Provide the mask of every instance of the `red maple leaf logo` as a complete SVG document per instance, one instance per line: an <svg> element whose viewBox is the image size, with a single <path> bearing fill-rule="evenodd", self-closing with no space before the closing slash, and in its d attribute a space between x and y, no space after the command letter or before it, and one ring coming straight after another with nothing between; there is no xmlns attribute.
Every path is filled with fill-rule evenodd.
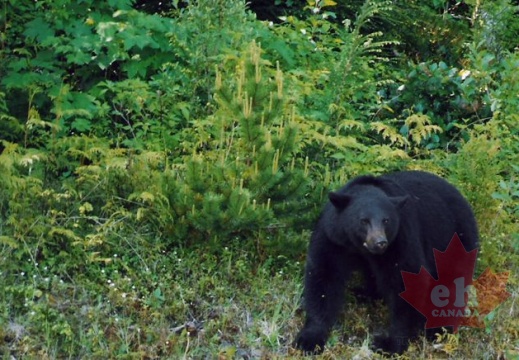
<svg viewBox="0 0 519 360"><path fill-rule="evenodd" d="M467 252L456 233L444 253L433 248L438 276L438 279L433 278L429 272L422 266L418 274L401 271L406 290L399 295L427 318L425 328L432 328L452 326L455 333L463 320L470 315L470 310L467 306L468 302L469 288L473 282L472 278L474 271L477 253L477 249Z"/></svg>

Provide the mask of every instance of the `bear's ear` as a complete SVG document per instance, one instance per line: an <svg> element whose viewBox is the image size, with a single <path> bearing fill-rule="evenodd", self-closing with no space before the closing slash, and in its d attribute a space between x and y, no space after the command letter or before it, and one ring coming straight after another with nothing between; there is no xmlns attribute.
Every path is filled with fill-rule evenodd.
<svg viewBox="0 0 519 360"><path fill-rule="evenodd" d="M390 198L391 201L397 209L399 209L403 207L407 202L410 196L406 195L405 196L391 197Z"/></svg>
<svg viewBox="0 0 519 360"><path fill-rule="evenodd" d="M351 198L349 195L337 193L338 192L330 192L329 194L329 198L330 202L334 205L334 207L340 210L344 209L351 202Z"/></svg>

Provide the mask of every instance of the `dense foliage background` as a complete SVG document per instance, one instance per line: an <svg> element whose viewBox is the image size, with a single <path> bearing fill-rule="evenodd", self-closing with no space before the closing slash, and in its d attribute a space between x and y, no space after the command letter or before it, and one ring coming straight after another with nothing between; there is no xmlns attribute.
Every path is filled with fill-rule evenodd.
<svg viewBox="0 0 519 360"><path fill-rule="evenodd" d="M486 317L486 329L471 329L439 338L438 344L414 343L407 354L413 358L489 358L510 359L519 357L519 227L519 2L503 0L357 1L309 0L305 3L288 0L265 1L217 0L180 1L4 0L0 17L0 354L5 358L268 358L299 355L289 347L303 319L298 309L305 249L312 226L329 192L355 175L403 169L422 169L445 176L467 196L477 215L482 239L477 274L490 266L495 272L510 270L509 299ZM366 347L383 311L378 305L357 305L347 311L324 356L342 358L378 358Z"/></svg>

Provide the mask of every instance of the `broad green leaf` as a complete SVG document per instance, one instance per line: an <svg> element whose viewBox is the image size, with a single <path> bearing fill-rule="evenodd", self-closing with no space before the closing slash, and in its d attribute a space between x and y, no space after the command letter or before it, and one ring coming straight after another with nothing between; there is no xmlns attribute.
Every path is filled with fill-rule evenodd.
<svg viewBox="0 0 519 360"><path fill-rule="evenodd" d="M92 124L91 121L88 120L83 118L78 118L73 121L71 125L71 128L80 132L84 132L89 130L92 128Z"/></svg>
<svg viewBox="0 0 519 360"><path fill-rule="evenodd" d="M132 8L133 0L108 0L108 2L109 6L115 9L122 10L131 10Z"/></svg>
<svg viewBox="0 0 519 360"><path fill-rule="evenodd" d="M34 38L41 42L45 40L50 37L54 36L54 31L40 16L31 21L26 24L26 29L23 34L30 38Z"/></svg>
<svg viewBox="0 0 519 360"><path fill-rule="evenodd" d="M335 1L331 0L324 0L323 5L323 7L335 6L338 4Z"/></svg>

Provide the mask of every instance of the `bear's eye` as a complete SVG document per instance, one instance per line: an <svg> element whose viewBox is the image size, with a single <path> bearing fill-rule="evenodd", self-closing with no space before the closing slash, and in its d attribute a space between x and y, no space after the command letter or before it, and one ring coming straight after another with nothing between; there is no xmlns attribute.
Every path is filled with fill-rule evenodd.
<svg viewBox="0 0 519 360"><path fill-rule="evenodd" d="M369 225L369 219L365 218L361 218L363 219L360 219L361 224L364 225Z"/></svg>
<svg viewBox="0 0 519 360"><path fill-rule="evenodd" d="M382 220L382 222L385 226L386 225L389 223L389 219L385 218Z"/></svg>

